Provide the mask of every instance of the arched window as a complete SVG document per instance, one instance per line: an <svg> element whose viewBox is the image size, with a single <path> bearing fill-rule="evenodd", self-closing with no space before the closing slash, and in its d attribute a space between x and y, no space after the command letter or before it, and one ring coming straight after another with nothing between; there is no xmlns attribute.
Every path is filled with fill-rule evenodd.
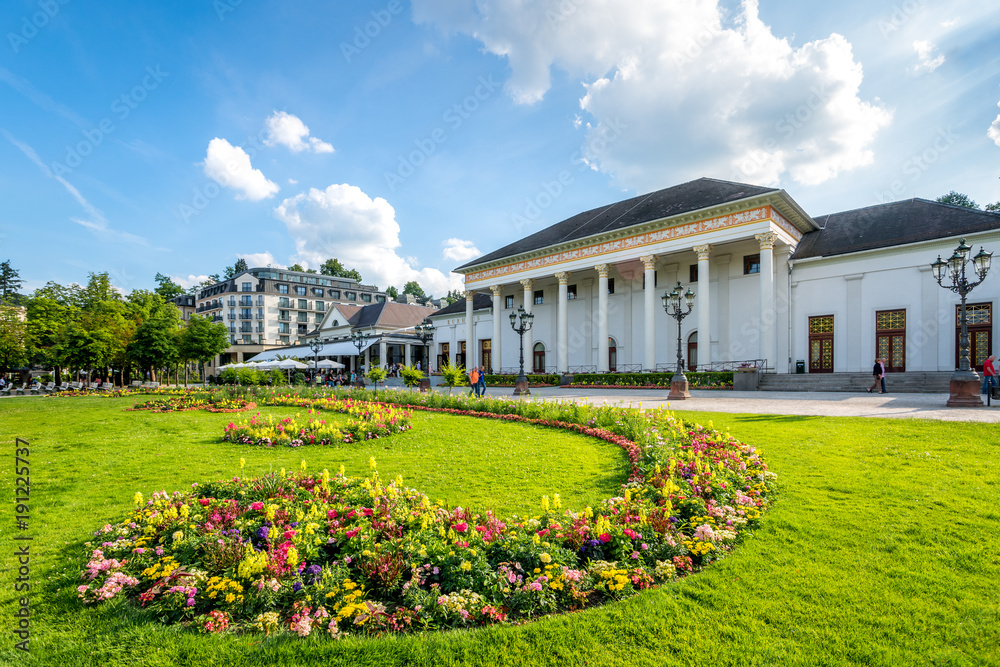
<svg viewBox="0 0 1000 667"><path fill-rule="evenodd" d="M617 372L617 345L615 340L613 337L609 337L608 342L608 353L609 357L608 362L608 366L609 372Z"/></svg>
<svg viewBox="0 0 1000 667"><path fill-rule="evenodd" d="M534 344L533 349L533 373L545 373L545 346L540 342Z"/></svg>
<svg viewBox="0 0 1000 667"><path fill-rule="evenodd" d="M687 365L689 371L696 371L698 363L698 354L697 350L698 344L698 332L696 331L690 334L687 340Z"/></svg>

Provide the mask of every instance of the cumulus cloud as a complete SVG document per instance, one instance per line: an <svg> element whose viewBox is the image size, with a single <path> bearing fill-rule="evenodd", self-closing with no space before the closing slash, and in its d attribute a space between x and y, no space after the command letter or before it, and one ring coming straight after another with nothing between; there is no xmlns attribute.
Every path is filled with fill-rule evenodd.
<svg viewBox="0 0 1000 667"><path fill-rule="evenodd" d="M180 276L170 275L169 278L181 287L186 290L199 285L210 278L207 274L199 275L190 274L187 276Z"/></svg>
<svg viewBox="0 0 1000 667"><path fill-rule="evenodd" d="M1000 113L997 117L993 122L987 131L987 136L994 141L997 146L1000 146ZM1000 103L997 104L1000 106Z"/></svg>
<svg viewBox="0 0 1000 667"><path fill-rule="evenodd" d="M444 249L443 254L443 258L460 263L464 263L481 255L482 253L474 244L472 241L455 238L450 238L443 242Z"/></svg>
<svg viewBox="0 0 1000 667"><path fill-rule="evenodd" d="M945 55L937 53L937 46L929 41L918 40L913 42L913 46L918 58L918 64L911 68L911 72L915 73L928 72L932 72L939 67L945 62Z"/></svg>
<svg viewBox="0 0 1000 667"><path fill-rule="evenodd" d="M249 267L267 267L286 268L286 265L278 263L270 252L264 252L260 253L237 253L237 257L246 261Z"/></svg>
<svg viewBox="0 0 1000 667"><path fill-rule="evenodd" d="M372 199L358 187L346 184L334 184L323 190L312 188L307 192L284 200L274 211L276 218L285 223L288 233L295 242L297 251L296 261L315 268L328 258L337 257L346 267L357 268L366 282L381 285L402 285L411 280L416 280L426 292L440 295L462 286L462 278L456 274L447 275L434 268L415 268L412 261L399 256L396 251L400 247L399 228L393 207L383 198Z"/></svg>
<svg viewBox="0 0 1000 667"><path fill-rule="evenodd" d="M280 144L285 146L294 152L311 151L317 153L333 153L334 149L332 145L315 137L311 137L309 129L299 117L282 111L275 111L266 119L265 124L268 134L264 141L265 145L272 146Z"/></svg>
<svg viewBox="0 0 1000 667"><path fill-rule="evenodd" d="M279 186L266 178L260 170L252 167L249 155L240 147L233 146L226 139L214 138L209 143L203 168L205 174L223 186L238 191L236 198L254 201L272 197L280 190Z"/></svg>
<svg viewBox="0 0 1000 667"><path fill-rule="evenodd" d="M460 12L448 0L413 0L415 20L476 37L488 51L506 59L512 71L505 90L520 104L541 100L550 85L550 70L556 66L582 81L587 91L579 103L587 119L581 159L593 168L613 174L621 185L640 190L658 189L702 174L773 186L787 176L802 184L817 184L874 161L871 146L878 131L889 123L892 115L882 107L859 98L862 66L854 60L851 44L838 33L795 47L760 21L756 0L744 0L735 18L729 18L717 0L634 0L626 13L615 0L466 3Z"/></svg>

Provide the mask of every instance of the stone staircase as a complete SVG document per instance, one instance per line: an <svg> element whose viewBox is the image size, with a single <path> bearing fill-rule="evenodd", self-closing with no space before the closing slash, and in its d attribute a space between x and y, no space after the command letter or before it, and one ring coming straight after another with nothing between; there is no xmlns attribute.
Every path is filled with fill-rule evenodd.
<svg viewBox="0 0 1000 667"><path fill-rule="evenodd" d="M866 373L825 373L803 374L784 374L766 373L761 376L760 391L849 392L863 393L872 383L873 379L871 375ZM886 386L889 393L948 393L952 371L941 372L917 372L889 373L886 377Z"/></svg>

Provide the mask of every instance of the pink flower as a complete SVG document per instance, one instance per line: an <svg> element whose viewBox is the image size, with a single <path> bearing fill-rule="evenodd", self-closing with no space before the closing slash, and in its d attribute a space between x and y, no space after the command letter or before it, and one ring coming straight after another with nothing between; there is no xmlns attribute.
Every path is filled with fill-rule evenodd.
<svg viewBox="0 0 1000 667"><path fill-rule="evenodd" d="M264 506L262 502L255 502L250 505L250 509L255 511L259 511L263 510Z"/></svg>
<svg viewBox="0 0 1000 667"><path fill-rule="evenodd" d="M353 538L357 535L359 531L356 529L352 530L350 530L345 533L345 537L349 539Z"/></svg>
<svg viewBox="0 0 1000 667"><path fill-rule="evenodd" d="M465 521L460 523L456 524L452 527L458 532L464 532L468 530L468 525Z"/></svg>

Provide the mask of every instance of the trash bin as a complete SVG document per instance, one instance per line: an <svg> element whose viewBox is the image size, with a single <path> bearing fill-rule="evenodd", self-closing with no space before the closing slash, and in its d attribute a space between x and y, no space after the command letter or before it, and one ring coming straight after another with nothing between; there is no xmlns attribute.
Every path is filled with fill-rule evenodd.
<svg viewBox="0 0 1000 667"><path fill-rule="evenodd" d="M805 374L805 360L796 360L796 374Z"/></svg>

